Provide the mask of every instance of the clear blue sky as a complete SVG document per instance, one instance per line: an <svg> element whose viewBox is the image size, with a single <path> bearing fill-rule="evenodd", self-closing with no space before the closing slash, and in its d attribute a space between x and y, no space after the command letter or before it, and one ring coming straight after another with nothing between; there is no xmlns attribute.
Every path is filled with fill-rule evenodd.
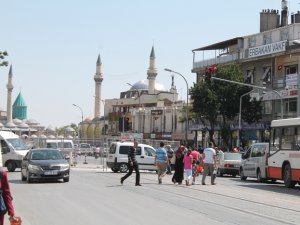
<svg viewBox="0 0 300 225"><path fill-rule="evenodd" d="M281 0L212 0L208 1L192 0L154 0L150 1L132 0L122 1L113 0L109 1L97 0L54 0L50 1L32 0L23 1L11 0L1 2L0 13L1 17L0 34L0 49L8 51L9 55L8 59L13 65L13 102L20 90L28 106L28 119L35 119L45 126L51 125L55 127L81 122L81 113L79 109L74 107L72 103L79 105L83 110L84 117L92 117L94 113L94 92L95 86L93 78L95 73L97 56L101 55L104 80L102 84L102 99L118 98L120 92L130 88L126 83L133 83L146 78L151 48L154 44L158 71L157 80L169 89L171 82L170 74L163 69L169 68L181 73L186 77L190 86L195 82L196 75L191 73L193 57L191 50L225 40L259 32L259 13L264 9L274 9L281 10ZM0 107L6 111L6 87L9 68L2 68L0 70ZM175 75L175 82L181 99L185 99L186 93L186 85L181 77ZM299 0L289 0L289 12L295 12L300 10Z"/></svg>

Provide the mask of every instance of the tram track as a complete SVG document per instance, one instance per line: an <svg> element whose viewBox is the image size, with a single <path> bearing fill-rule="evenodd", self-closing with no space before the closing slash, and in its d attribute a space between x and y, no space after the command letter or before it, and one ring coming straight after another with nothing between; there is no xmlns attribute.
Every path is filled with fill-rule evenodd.
<svg viewBox="0 0 300 225"><path fill-rule="evenodd" d="M164 185L156 185L153 179L143 176L143 183L146 183L142 188L147 189L151 192L155 191L163 194L163 193L178 197L195 201L195 204L201 204L205 203L225 208L236 212L245 213L243 214L254 216L283 224L299 224L295 221L290 221L269 215L265 214L266 210L261 211L261 212L249 209L226 204L217 200L221 198L225 199L230 199L236 201L240 201L246 203L246 206L250 206L255 209L257 204L260 208L266 209L266 207L274 211L281 211L282 215L291 214L300 214L300 210L290 208L277 205L275 205L241 197L234 196L229 194L217 193L212 191L196 188L196 186L192 186L187 187L184 185L176 185L177 189L172 190L165 188L164 189ZM196 194L191 195L186 192L176 191L178 188L193 191L202 194ZM109 176L112 174L101 174L109 178L115 180L115 177ZM200 211L191 207L189 209L198 213L204 213ZM210 200L206 199L208 195L214 196ZM164 199L158 199L172 204L172 202ZM128 180L127 183L132 183L133 186L135 184ZM154 184L147 184L147 181ZM204 195L206 198L203 198Z"/></svg>

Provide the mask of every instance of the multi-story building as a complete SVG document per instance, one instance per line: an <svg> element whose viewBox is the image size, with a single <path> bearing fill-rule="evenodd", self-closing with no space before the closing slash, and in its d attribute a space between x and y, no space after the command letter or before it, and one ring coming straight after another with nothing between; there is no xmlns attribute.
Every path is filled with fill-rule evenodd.
<svg viewBox="0 0 300 225"><path fill-rule="evenodd" d="M207 46L201 47L193 50L194 56L193 67L192 72L197 73L197 81L203 78L206 68L210 67L214 64L229 65L235 63L239 64L243 73L245 83L265 87L265 92L260 92L263 102L263 118L260 123L251 125L243 123L244 130L248 129L248 136L249 140L254 139L259 140L267 139L265 130L267 130L271 120L274 119L287 118L299 116L300 107L298 95L298 89L300 88L298 74L300 62L300 12L291 14L291 23L288 23L288 12L287 1L282 0L282 10L280 15L278 10L263 10L260 14L260 32L246 36L238 37L227 40ZM232 122L232 130L238 130L237 120ZM215 57L210 58L213 52ZM201 56L202 60L196 59ZM202 128L200 126L194 129Z"/></svg>

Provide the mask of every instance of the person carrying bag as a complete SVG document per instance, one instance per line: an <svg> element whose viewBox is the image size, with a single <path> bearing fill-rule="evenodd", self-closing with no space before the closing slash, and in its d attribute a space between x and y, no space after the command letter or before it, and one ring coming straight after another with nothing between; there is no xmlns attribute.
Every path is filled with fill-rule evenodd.
<svg viewBox="0 0 300 225"><path fill-rule="evenodd" d="M0 169L0 194L1 192L0 201L0 225L3 225L4 223L4 217L7 212L10 217L9 216L9 220L12 222L16 222L18 220L15 216L14 218L14 208L12 202L12 198L11 194L8 180L7 176L7 172Z"/></svg>

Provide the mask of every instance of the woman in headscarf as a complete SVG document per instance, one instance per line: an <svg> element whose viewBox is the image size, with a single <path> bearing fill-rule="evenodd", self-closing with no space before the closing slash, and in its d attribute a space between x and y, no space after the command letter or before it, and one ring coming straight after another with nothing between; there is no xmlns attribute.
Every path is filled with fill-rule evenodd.
<svg viewBox="0 0 300 225"><path fill-rule="evenodd" d="M183 180L184 169L184 165L183 161L185 148L184 146L181 146L176 150L175 155L176 159L175 160L175 167L174 165L175 172L172 178L172 182L175 184L176 183L181 184Z"/></svg>
<svg viewBox="0 0 300 225"><path fill-rule="evenodd" d="M0 189L2 192L3 199L6 205L7 211L8 211L9 219L13 221L15 220L14 214L14 210L12 202L12 198L11 194L8 180L7 176L7 172L0 169ZM0 217L0 225L3 225L4 223L4 214L1 214Z"/></svg>

